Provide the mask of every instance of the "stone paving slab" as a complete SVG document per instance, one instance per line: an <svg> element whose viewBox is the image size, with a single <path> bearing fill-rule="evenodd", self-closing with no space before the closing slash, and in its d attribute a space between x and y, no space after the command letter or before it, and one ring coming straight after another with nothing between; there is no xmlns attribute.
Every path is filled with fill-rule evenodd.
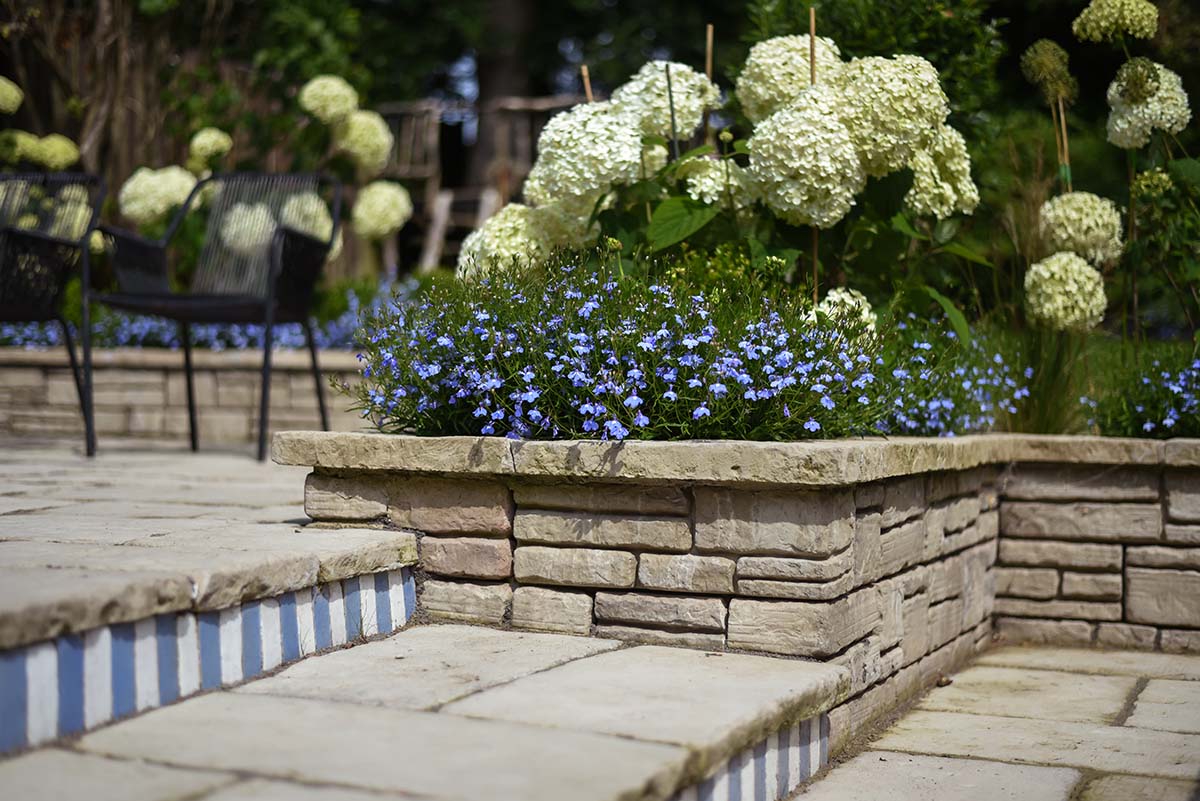
<svg viewBox="0 0 1200 801"><path fill-rule="evenodd" d="M887 801L930 801L934 799L969 799L973 801L1067 801L1082 774L1073 769L1018 765L975 759L968 760L870 750L839 766L824 778L817 781L799 798L803 801L878 801L886 796Z"/></svg>
<svg viewBox="0 0 1200 801"><path fill-rule="evenodd" d="M210 694L155 711L83 737L78 746L87 752L208 769L246 772L277 779L336 784L351 783L358 788L448 800L509 799L513 801L634 801L666 798L678 783L689 753L681 747L597 734L447 715L305 699L226 693Z"/></svg>
<svg viewBox="0 0 1200 801"><path fill-rule="evenodd" d="M1132 713L1124 723L1128 726L1200 734L1200 682L1165 680L1151 680L1137 698Z"/></svg>
<svg viewBox="0 0 1200 801"><path fill-rule="evenodd" d="M1200 781L1181 781L1122 775L1109 775L1094 780L1086 786L1079 797L1078 801L1196 801L1200 796Z"/></svg>
<svg viewBox="0 0 1200 801"><path fill-rule="evenodd" d="M362 791L339 787L304 785L288 782L264 780L253 780L238 783L204 796L195 801L387 801L387 799L415 799L417 796Z"/></svg>
<svg viewBox="0 0 1200 801"><path fill-rule="evenodd" d="M583 730L686 746L694 753L687 773L697 779L716 763L765 738L767 734L828 709L849 693L849 671L830 665L737 654L723 654L656 646L641 646L595 655L482 692L444 707L443 711L458 715L539 725L564 730Z"/></svg>
<svg viewBox="0 0 1200 801"><path fill-rule="evenodd" d="M1099 723L1112 723L1122 712L1127 699L1137 685L1138 678L1130 676L1095 676L1045 670L973 666L953 676L953 684L935 689L919 703L919 709L1015 717Z"/></svg>
<svg viewBox="0 0 1200 801"><path fill-rule="evenodd" d="M229 773L183 769L50 748L0 762L0 796L11 801L72 801L85 798L89 801L164 801L194 797L207 791L231 784L237 779Z"/></svg>
<svg viewBox="0 0 1200 801"><path fill-rule="evenodd" d="M1082 768L1099 771L1182 779L1191 779L1200 774L1200 735L1096 725L1087 723L1027 719L918 710L903 718L872 745L877 749L936 755L978 758L1009 762Z"/></svg>
<svg viewBox="0 0 1200 801"><path fill-rule="evenodd" d="M975 664L982 665L1064 671L1100 675L1120 675L1200 681L1200 660L1193 656L1177 655L1136 651L1111 651L1092 649L1010 646L991 650L979 657Z"/></svg>
<svg viewBox="0 0 1200 801"><path fill-rule="evenodd" d="M428 711L474 693L581 658L618 648L622 643L601 639L506 631L459 625L432 625L415 627L404 634L295 664L275 676L243 685L237 692L322 699Z"/></svg>

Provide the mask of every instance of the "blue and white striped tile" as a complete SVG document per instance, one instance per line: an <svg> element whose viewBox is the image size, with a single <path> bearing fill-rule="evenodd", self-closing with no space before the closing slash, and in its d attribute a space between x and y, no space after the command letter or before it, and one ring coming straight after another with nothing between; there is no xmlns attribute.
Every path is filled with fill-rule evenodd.
<svg viewBox="0 0 1200 801"><path fill-rule="evenodd" d="M0 754L91 729L115 719L173 702L198 691L233 684L273 670L321 650L401 628L408 622L414 609L415 583L410 570L402 568L291 592L214 612L165 614L129 623L115 624L0 653Z"/></svg>

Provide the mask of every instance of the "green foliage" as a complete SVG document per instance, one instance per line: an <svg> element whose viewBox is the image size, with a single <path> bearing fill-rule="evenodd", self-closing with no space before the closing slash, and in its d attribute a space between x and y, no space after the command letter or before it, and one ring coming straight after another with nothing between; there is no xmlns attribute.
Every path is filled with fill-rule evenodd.
<svg viewBox="0 0 1200 801"><path fill-rule="evenodd" d="M1090 413L1094 429L1107 436L1166 438L1167 437L1200 437L1200 342L1150 342L1136 347L1130 343L1102 339L1093 343L1089 357L1094 377L1087 397L1083 399L1085 410Z"/></svg>

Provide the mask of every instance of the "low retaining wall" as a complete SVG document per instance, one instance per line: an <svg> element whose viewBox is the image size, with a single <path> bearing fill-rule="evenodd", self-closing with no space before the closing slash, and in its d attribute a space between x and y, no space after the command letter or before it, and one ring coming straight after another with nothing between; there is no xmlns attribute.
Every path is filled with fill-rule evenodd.
<svg viewBox="0 0 1200 801"><path fill-rule="evenodd" d="M163 349L100 349L93 352L95 416L98 436L186 438L189 428L182 352ZM65 349L0 348L0 435L82 435L83 426L77 393ZM262 351L194 351L193 358L200 443L248 443L256 438ZM273 430L320 428L317 400L307 352L278 350L273 356L270 423ZM327 351L318 355L327 382L332 375L342 382L355 382L359 379L356 355L345 351ZM333 430L352 431L363 427L358 414L347 410L348 399L324 385Z"/></svg>

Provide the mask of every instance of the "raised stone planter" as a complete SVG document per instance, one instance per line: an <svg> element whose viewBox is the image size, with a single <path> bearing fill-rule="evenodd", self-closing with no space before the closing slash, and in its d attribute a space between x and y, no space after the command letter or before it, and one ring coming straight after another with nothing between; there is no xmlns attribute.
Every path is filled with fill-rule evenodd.
<svg viewBox="0 0 1200 801"><path fill-rule="evenodd" d="M93 352L96 420L98 435L129 437L187 437L188 422L183 357L179 350L131 349L98 349ZM65 349L0 348L0 435L81 436L83 427L76 390ZM195 389L201 442L226 444L255 441L262 351L194 351L193 355L196 377ZM274 354L271 394L271 427L276 430L318 428L319 424L315 388L307 352L278 351ZM325 376L352 383L359 380L356 354L345 351L325 351L318 356ZM326 389L332 428L346 432L362 428L358 414L347 410L347 401Z"/></svg>
<svg viewBox="0 0 1200 801"><path fill-rule="evenodd" d="M795 443L709 442L519 442L496 438L445 438L288 432L273 441L276 462L313 467L306 489L306 511L321 524L398 526L420 534L420 608L427 618L720 650L741 650L822 660L850 668L852 698L831 713L835 749L855 729L959 665L990 642L994 616L1009 639L1200 651L1200 442L994 435L948 439L909 439Z"/></svg>

